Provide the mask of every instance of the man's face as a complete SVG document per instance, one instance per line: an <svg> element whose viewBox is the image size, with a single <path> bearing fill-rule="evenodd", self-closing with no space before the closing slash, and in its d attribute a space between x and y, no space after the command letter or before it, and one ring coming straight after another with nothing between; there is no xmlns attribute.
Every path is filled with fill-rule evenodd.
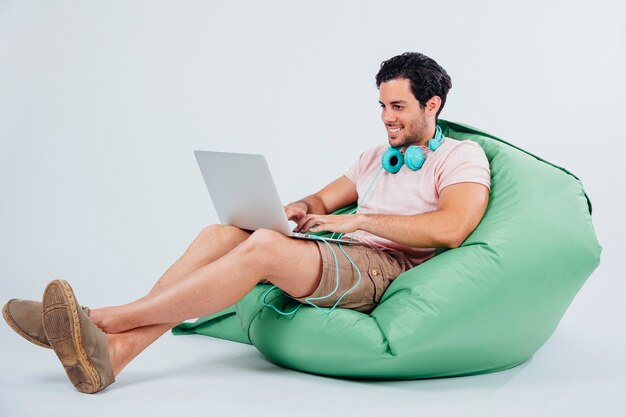
<svg viewBox="0 0 626 417"><path fill-rule="evenodd" d="M424 145L428 139L426 109L421 109L420 104L411 91L410 80L403 78L398 78L380 84L379 89L379 101L382 111L382 119L385 125L390 145L394 147L403 147L413 145Z"/></svg>

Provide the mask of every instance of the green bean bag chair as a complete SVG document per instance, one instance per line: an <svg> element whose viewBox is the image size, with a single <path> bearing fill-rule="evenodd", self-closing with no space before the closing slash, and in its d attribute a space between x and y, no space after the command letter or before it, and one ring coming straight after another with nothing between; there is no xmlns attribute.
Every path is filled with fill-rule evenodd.
<svg viewBox="0 0 626 417"><path fill-rule="evenodd" d="M283 316L262 305L260 298L268 286L259 285L233 307L191 323L184 323L172 330L174 334L197 333L252 344L271 361L279 365L310 373L341 377L387 379L410 379L478 374L508 369L525 361L547 341L579 289L599 263L601 248L597 241L591 221L591 205L579 180L572 174L491 135L465 125L443 121L439 122L445 135L460 140L474 140L482 146L490 162L492 181L489 206L481 223L459 248L448 250L397 277L386 291L376 309L369 315L346 309L337 309L326 316L311 306L304 306L291 316ZM275 290L269 301L283 311L292 311L298 304Z"/></svg>

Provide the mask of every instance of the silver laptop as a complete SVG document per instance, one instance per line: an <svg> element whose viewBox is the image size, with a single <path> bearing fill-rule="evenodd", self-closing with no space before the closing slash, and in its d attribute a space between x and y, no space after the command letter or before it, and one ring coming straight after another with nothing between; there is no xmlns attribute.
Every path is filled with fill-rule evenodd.
<svg viewBox="0 0 626 417"><path fill-rule="evenodd" d="M262 228L274 230L282 233L287 236L308 239L316 239L309 234L294 233L285 212L266 161L264 155L203 151L196 150L194 153L219 218L222 223L253 231ZM348 244L352 240L348 238L336 239L326 238L326 240Z"/></svg>

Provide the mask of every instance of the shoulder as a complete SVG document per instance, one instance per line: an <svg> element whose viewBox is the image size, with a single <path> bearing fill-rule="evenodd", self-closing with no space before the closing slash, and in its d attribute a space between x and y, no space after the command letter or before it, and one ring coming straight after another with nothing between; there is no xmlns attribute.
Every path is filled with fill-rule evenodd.
<svg viewBox="0 0 626 417"><path fill-rule="evenodd" d="M444 151L441 153L447 153L447 154L459 152L463 153L463 152L484 154L484 151L480 145L476 142L469 140L457 140L452 138L446 137L443 144L439 150Z"/></svg>
<svg viewBox="0 0 626 417"><path fill-rule="evenodd" d="M465 161L469 161L488 165L487 157L482 147L476 142L469 140L463 140L461 141L446 137L441 147L434 153L441 162L443 164L459 162Z"/></svg>
<svg viewBox="0 0 626 417"><path fill-rule="evenodd" d="M368 172L378 165L380 167L382 155L388 146L382 145L378 145L362 152L356 161L351 166L344 175L353 182L357 182L359 177L364 173Z"/></svg>
<svg viewBox="0 0 626 417"><path fill-rule="evenodd" d="M362 152L362 155L367 156L373 155L374 156L382 155L389 147L389 145L385 144L381 144L383 145L377 145L366 150Z"/></svg>
<svg viewBox="0 0 626 417"><path fill-rule="evenodd" d="M359 161L362 164L368 165L374 162L380 162L382 156L389 146L385 144L381 145L378 145L370 148L364 151L360 154Z"/></svg>
<svg viewBox="0 0 626 417"><path fill-rule="evenodd" d="M459 141L451 138L446 138L440 149L434 152L436 162L434 166L437 183L438 193L446 186L462 182L473 182L482 184L490 189L490 171L489 162L483 149L478 143L468 140Z"/></svg>

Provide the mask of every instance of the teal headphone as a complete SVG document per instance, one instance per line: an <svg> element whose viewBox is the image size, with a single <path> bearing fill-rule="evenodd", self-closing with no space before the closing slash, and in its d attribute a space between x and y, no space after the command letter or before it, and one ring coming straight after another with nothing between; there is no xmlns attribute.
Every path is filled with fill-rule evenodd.
<svg viewBox="0 0 626 417"><path fill-rule="evenodd" d="M410 146L404 151L404 156L399 148L390 147L382 156L382 167L388 172L394 174L398 172L404 164L413 171L419 170L425 162L425 154L419 146ZM428 146L432 151L436 151L440 146L443 141L444 136L439 125L436 126L435 138L428 140Z"/></svg>

